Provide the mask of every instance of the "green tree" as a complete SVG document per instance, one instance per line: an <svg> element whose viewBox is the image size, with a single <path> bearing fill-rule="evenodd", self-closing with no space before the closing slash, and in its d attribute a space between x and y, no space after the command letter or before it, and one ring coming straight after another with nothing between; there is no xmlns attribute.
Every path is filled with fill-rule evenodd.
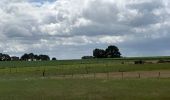
<svg viewBox="0 0 170 100"><path fill-rule="evenodd" d="M96 58L105 58L105 51L102 49L96 49L94 50L93 51L93 56Z"/></svg>
<svg viewBox="0 0 170 100"><path fill-rule="evenodd" d="M21 60L27 61L29 58L29 56L26 52L25 54L21 56Z"/></svg>
<svg viewBox="0 0 170 100"><path fill-rule="evenodd" d="M54 56L52 59L53 61L57 60Z"/></svg>
<svg viewBox="0 0 170 100"><path fill-rule="evenodd" d="M120 58L121 56L121 54L117 46L111 45L109 46L108 47L105 51L107 59L108 58Z"/></svg>

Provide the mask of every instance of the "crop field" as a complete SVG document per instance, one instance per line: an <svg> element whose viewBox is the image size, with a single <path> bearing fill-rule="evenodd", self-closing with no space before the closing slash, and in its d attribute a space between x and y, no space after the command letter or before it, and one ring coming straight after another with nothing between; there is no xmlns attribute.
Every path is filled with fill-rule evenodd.
<svg viewBox="0 0 170 100"><path fill-rule="evenodd" d="M169 97L170 89L170 63L157 63L157 61L161 59L169 60L169 57L162 58L137 58L115 59L100 59L78 60L68 60L46 61L37 61L33 62L19 61L4 62L0 62L0 100L133 100L170 100L170 95ZM142 60L150 63L140 64L134 64L134 60Z"/></svg>

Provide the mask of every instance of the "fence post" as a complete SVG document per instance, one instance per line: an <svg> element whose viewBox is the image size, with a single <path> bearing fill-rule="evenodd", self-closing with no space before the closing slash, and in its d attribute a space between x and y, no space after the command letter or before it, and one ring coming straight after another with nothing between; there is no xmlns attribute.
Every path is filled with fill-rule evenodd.
<svg viewBox="0 0 170 100"><path fill-rule="evenodd" d="M107 79L109 79L109 70L110 72L109 68L110 70L109 65L108 63L106 64L107 70Z"/></svg>
<svg viewBox="0 0 170 100"><path fill-rule="evenodd" d="M158 75L158 79L160 79L161 73L159 71Z"/></svg>
<svg viewBox="0 0 170 100"><path fill-rule="evenodd" d="M45 68L43 71L43 77L45 77Z"/></svg>
<svg viewBox="0 0 170 100"><path fill-rule="evenodd" d="M109 72L107 72L107 79L109 79Z"/></svg>
<svg viewBox="0 0 170 100"><path fill-rule="evenodd" d="M124 72L122 70L121 75L122 73L122 80L124 77Z"/></svg>
<svg viewBox="0 0 170 100"><path fill-rule="evenodd" d="M16 74L18 71L17 70L17 66L15 69L16 69Z"/></svg>
<svg viewBox="0 0 170 100"><path fill-rule="evenodd" d="M74 75L72 71L72 79Z"/></svg>
<svg viewBox="0 0 170 100"><path fill-rule="evenodd" d="M10 74L12 71L11 66L10 68Z"/></svg>
<svg viewBox="0 0 170 100"><path fill-rule="evenodd" d="M141 78L141 74L139 72L138 74L138 78L140 79Z"/></svg>
<svg viewBox="0 0 170 100"><path fill-rule="evenodd" d="M88 71L88 70L87 66L85 66L86 74L90 73Z"/></svg>

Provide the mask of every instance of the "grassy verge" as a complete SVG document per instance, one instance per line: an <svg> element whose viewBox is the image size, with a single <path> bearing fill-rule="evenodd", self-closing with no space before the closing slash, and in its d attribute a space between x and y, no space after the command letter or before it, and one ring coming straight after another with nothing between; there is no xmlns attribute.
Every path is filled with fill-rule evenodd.
<svg viewBox="0 0 170 100"><path fill-rule="evenodd" d="M30 79L32 80L25 79L21 79L11 80L5 79L7 80L0 80L0 100L57 100L109 100L169 100L170 98L170 94L169 96L170 90L170 79L138 79L116 80L104 80L82 79L84 80L78 79L60 79L56 80L52 79Z"/></svg>

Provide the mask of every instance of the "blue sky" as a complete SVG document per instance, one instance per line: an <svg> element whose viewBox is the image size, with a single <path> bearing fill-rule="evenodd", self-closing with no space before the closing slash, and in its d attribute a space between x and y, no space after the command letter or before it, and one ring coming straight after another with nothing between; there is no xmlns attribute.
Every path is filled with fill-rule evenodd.
<svg viewBox="0 0 170 100"><path fill-rule="evenodd" d="M59 59L75 59L80 58L85 55L92 55L93 48L105 48L109 45L114 45L118 46L123 56L166 56L170 55L170 17L170 0L0 0L0 52L5 53L12 55L16 55L20 56L25 53L29 53L31 52L39 54L47 54L53 57L53 56Z"/></svg>

